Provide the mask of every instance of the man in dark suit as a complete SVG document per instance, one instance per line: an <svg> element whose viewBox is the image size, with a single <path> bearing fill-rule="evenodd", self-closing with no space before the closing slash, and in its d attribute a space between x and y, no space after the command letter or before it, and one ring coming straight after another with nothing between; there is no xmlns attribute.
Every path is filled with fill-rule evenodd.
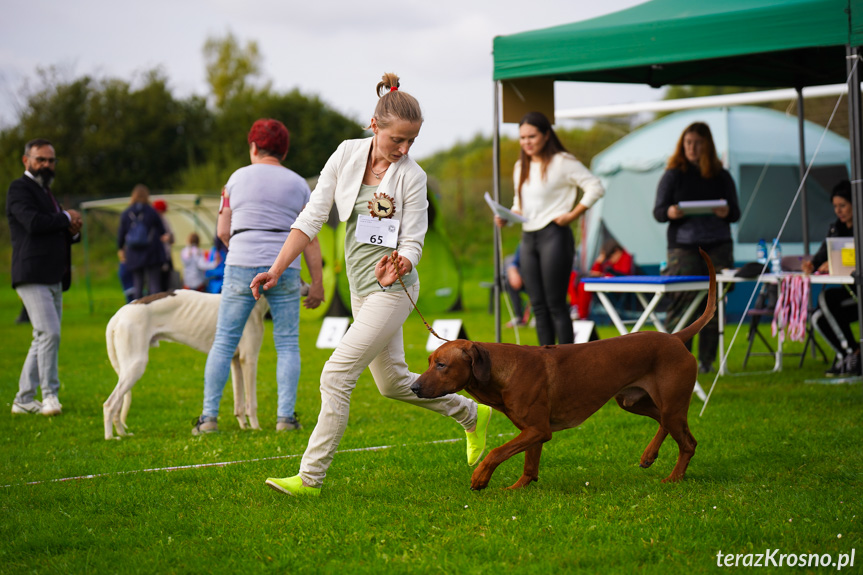
<svg viewBox="0 0 863 575"><path fill-rule="evenodd" d="M56 161L55 149L47 139L35 139L27 143L22 160L25 168L24 176L12 182L7 193L7 212L12 244L12 283L28 312L33 329L33 338L19 380L19 389L12 406L12 414L41 413L47 416L60 415L62 407L59 401L58 357L62 308L62 292L69 288L71 281L71 244L79 240L82 221L81 214L74 210L64 210L49 191L54 178ZM36 391L41 386L42 402L35 399Z"/></svg>

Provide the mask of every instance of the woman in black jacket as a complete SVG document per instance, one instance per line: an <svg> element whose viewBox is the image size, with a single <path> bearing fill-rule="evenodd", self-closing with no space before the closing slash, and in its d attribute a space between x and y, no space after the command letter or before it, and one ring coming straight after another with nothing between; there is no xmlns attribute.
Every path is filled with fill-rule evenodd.
<svg viewBox="0 0 863 575"><path fill-rule="evenodd" d="M653 215L659 223L668 222L667 275L708 275L707 267L698 250L702 248L707 252L717 270L734 267L733 246L730 225L741 217L734 181L719 161L710 129L704 122L694 122L683 131L658 186ZM718 348L718 319L716 315L699 334L699 372L704 373L712 371ZM692 292L679 292L672 295L666 321L667 330L672 331L696 295ZM690 214L680 207L680 201L724 200L725 204L705 214ZM702 312L706 303L702 303L695 316Z"/></svg>
<svg viewBox="0 0 863 575"><path fill-rule="evenodd" d="M848 374L857 375L861 374L860 346L851 329L851 323L858 321L858 312L857 303L849 285L821 290L818 300L818 307L811 317L811 324L836 352L836 357L831 368L827 370L828 375ZM837 220L831 224L827 234L827 238L840 237L853 237L853 211L850 181L842 181L832 190L831 199ZM810 261L802 263L802 270L807 273L829 273L828 256L828 248L826 240Z"/></svg>

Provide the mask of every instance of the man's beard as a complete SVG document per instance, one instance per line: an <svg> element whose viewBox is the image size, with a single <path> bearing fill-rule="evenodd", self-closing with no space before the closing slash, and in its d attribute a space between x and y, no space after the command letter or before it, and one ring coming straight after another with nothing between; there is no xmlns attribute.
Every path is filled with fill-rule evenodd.
<svg viewBox="0 0 863 575"><path fill-rule="evenodd" d="M33 174L35 180L43 187L47 188L53 183L55 174L54 170L49 167L44 167L31 173Z"/></svg>

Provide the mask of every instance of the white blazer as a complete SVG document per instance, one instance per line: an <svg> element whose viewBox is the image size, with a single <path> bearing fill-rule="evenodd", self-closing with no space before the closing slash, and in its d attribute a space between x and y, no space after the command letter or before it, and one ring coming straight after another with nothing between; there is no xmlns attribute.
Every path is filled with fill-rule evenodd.
<svg viewBox="0 0 863 575"><path fill-rule="evenodd" d="M307 205L299 215L292 227L300 230L310 238L314 238L327 220L334 203L340 221L347 221L352 215L362 182L370 152L373 138L343 141L331 156L324 167ZM425 235L428 228L427 175L414 160L406 155L388 168L378 187L377 193L384 193L395 200L395 213L393 218L399 220L398 251L416 267L421 258ZM355 239L346 237L346 243Z"/></svg>

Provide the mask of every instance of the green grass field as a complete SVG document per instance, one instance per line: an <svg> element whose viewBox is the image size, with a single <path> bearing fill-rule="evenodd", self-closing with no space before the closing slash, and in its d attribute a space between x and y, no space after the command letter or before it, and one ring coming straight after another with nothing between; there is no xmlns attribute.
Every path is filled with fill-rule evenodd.
<svg viewBox="0 0 863 575"><path fill-rule="evenodd" d="M777 549L779 554L855 554L855 564L841 572L860 572L863 559L861 540L861 431L863 392L860 384L822 385L804 382L821 376L825 365L809 358L800 370L793 359L783 373L720 377L704 417L698 415L703 402L693 398L689 424L699 444L683 483L660 484L675 462L677 447L669 437L654 467L639 469L639 457L656 430L654 421L623 412L612 401L579 428L558 433L544 448L539 482L517 492L503 491L521 475L522 455L500 466L486 491L470 492L463 433L455 423L432 413L380 397L367 371L354 391L350 423L319 499L291 499L264 486L265 477L294 475L319 411L318 375L330 351L314 349L320 322L301 325L303 365L297 410L305 428L298 432L275 433L275 353L268 333L259 363L258 395L263 431L241 431L232 416L230 384L223 399L219 433L194 438L189 431L201 408L205 355L171 342L151 351L148 371L135 388L128 422L135 435L119 441L103 440L101 405L117 382L105 352L104 327L123 299L114 285L97 288L96 311L89 315L82 283L66 294L60 362L62 417L11 416L9 412L30 337L29 327L13 325L20 306L12 289L0 289L0 370L0 573L379 573L631 573L701 573L717 571L718 552L756 556ZM469 338L494 341L493 317L487 313L488 294L475 277L464 280L466 311L448 316L463 318ZM426 330L415 314L404 327L408 362L417 372L426 368ZM490 423L491 447L507 442L516 429L498 412ZM744 346L740 335L728 365L739 372ZM797 567L795 573L835 571L836 567ZM164 471L152 469L222 463L234 464ZM755 358L749 368L768 369L768 359ZM536 342L531 330L521 330L522 344ZM714 377L701 376L701 384L708 389ZM57 483L54 479L99 475ZM612 328L602 328L601 337L612 337Z"/></svg>

